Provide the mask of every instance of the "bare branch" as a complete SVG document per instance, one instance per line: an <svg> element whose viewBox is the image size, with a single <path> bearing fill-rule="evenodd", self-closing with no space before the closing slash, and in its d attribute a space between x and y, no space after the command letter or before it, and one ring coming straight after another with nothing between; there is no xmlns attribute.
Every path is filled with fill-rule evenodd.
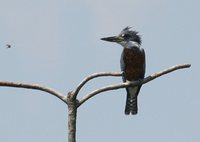
<svg viewBox="0 0 200 142"><path fill-rule="evenodd" d="M68 114L68 125L69 129L68 134L68 138L69 142L75 142L76 140L76 122L77 112L77 108L89 99L94 96L102 92L123 88L129 87L130 86L134 86L147 83L148 82L163 75L179 69L186 68L188 68L192 65L188 64L180 64L159 72L153 74L141 80L131 82L121 83L115 85L111 85L103 87L93 91L85 96L79 101L77 100L77 96L82 87L89 81L95 78L103 76L122 76L122 72L105 72L95 73L85 78L78 86L73 92L69 92L67 96L65 96L61 93L51 88L36 84L24 83L10 82L4 81L0 81L0 86L11 87L15 87L29 89L33 89L43 91L51 94L55 96L67 104L69 113Z"/></svg>
<svg viewBox="0 0 200 142"><path fill-rule="evenodd" d="M55 96L66 103L67 103L66 100L66 96L65 96L61 93L51 88L36 84L26 83L9 82L5 81L0 81L0 86L11 87L24 88L29 89L33 89L43 91L51 94Z"/></svg>
<svg viewBox="0 0 200 142"><path fill-rule="evenodd" d="M79 101L79 105L78 106L82 105L83 103L92 97L102 92L108 91L111 90L119 89L124 88L131 86L135 86L147 83L148 82L161 76L176 70L186 68L188 68L192 65L188 64L179 64L181 65L176 65L162 71L160 71L149 76L141 80L137 81L122 83L118 83L120 84L106 86L95 90L85 96Z"/></svg>
<svg viewBox="0 0 200 142"><path fill-rule="evenodd" d="M120 72L98 72L100 73L95 73L91 75L90 75L81 81L77 88L73 91L74 97L76 97L83 86L89 81L95 78L105 76L120 76L123 74Z"/></svg>

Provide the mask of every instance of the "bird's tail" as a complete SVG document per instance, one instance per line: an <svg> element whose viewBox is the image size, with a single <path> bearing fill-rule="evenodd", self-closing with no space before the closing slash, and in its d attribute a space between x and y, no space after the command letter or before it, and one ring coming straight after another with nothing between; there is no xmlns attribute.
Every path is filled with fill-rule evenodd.
<svg viewBox="0 0 200 142"><path fill-rule="evenodd" d="M126 104L125 109L125 114L127 115L131 114L130 113L134 115L137 114L138 109L137 104L137 96L132 96L129 94L127 94Z"/></svg>

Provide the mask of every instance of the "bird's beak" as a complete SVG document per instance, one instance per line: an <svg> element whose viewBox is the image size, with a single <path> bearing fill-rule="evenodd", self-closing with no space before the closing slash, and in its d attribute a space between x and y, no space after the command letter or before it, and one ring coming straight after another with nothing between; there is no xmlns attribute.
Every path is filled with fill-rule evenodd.
<svg viewBox="0 0 200 142"><path fill-rule="evenodd" d="M110 42L115 42L119 43L119 42L123 41L123 38L119 36L111 36L113 37L109 37L101 38L101 40L102 40Z"/></svg>

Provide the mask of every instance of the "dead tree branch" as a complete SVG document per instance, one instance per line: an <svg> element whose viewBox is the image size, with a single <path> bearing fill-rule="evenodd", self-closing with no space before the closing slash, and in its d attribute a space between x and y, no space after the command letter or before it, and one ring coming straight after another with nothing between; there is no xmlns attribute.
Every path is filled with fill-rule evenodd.
<svg viewBox="0 0 200 142"><path fill-rule="evenodd" d="M84 85L89 81L95 78L105 76L122 76L122 72L105 72L95 73L89 76L82 80L75 90L68 93L68 95L66 96L59 92L51 88L36 84L26 83L9 82L5 81L0 81L0 86L11 87L16 87L20 88L33 89L43 91L55 96L64 102L68 105L68 142L76 142L76 128L77 110L79 106L80 106L88 100L98 94L102 92L128 87L130 86L134 86L144 84L166 74L179 69L188 68L192 65L188 64L181 64L179 65L173 66L169 68L162 71L157 72L141 80L127 83L121 83L113 85L106 86L95 90L84 96L79 100L78 101L77 96Z"/></svg>
<svg viewBox="0 0 200 142"><path fill-rule="evenodd" d="M83 104L83 103L92 97L102 92L118 89L125 88L130 86L134 86L144 84L150 81L154 80L154 79L171 72L179 69L188 68L192 65L189 64L178 64L180 65L176 65L169 68L155 73L141 80L137 81L135 81L127 83L118 83L120 84L106 86L95 90L88 94L84 96L80 99L78 107L79 106ZM111 76L120 76L123 74L121 73L113 73L115 74L110 73L108 74L106 74L106 76L110 75ZM94 78L99 77L97 72L95 77L92 78ZM90 78L90 77L91 76L87 77ZM87 79L88 78L84 79L87 80ZM103 76L102 74L101 76Z"/></svg>
<svg viewBox="0 0 200 142"><path fill-rule="evenodd" d="M77 87L73 92L73 93L75 96L76 97L83 86L89 81L95 78L105 76L121 76L122 74L123 73L115 72L98 72L100 73L95 73L90 75L81 81L79 85Z"/></svg>
<svg viewBox="0 0 200 142"><path fill-rule="evenodd" d="M46 87L38 84L26 83L12 82L4 81L0 81L0 86L11 87L23 88L27 89L31 89L43 91L51 94L52 95L56 96L58 98L64 102L67 103L66 100L66 96L65 96L61 93L49 87Z"/></svg>

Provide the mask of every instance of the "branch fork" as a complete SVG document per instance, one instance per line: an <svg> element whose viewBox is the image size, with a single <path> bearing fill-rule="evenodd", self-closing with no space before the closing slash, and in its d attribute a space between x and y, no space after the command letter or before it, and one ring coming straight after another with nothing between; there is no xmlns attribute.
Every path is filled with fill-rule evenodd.
<svg viewBox="0 0 200 142"><path fill-rule="evenodd" d="M121 83L105 86L97 89L87 94L80 99L78 101L77 97L80 91L85 84L89 81L98 77L113 76L117 77L122 76L123 72L103 72L95 73L83 79L77 87L72 91L68 92L67 96L49 87L46 87L41 85L29 83L20 83L16 82L0 81L0 86L9 87L15 87L20 88L33 89L43 91L55 96L61 100L68 105L68 142L76 142L76 127L77 109L88 100L98 94L107 91L119 89L124 88L131 86L135 86L144 84L157 78L161 76L169 73L176 70L181 69L188 68L192 65L188 64L180 64L171 67L167 69L157 72L143 79L137 81Z"/></svg>

